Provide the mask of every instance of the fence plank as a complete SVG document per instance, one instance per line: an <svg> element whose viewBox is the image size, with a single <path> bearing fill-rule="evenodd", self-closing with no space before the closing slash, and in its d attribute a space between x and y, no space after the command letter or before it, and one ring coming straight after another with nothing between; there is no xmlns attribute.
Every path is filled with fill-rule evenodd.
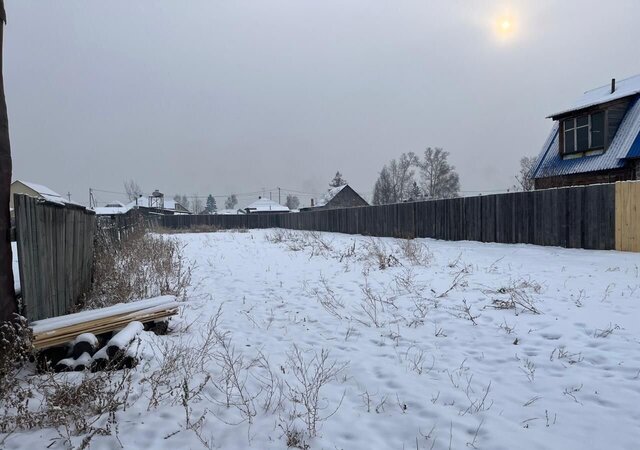
<svg viewBox="0 0 640 450"><path fill-rule="evenodd" d="M616 184L615 248L618 250L640 252L640 182L621 182Z"/></svg>

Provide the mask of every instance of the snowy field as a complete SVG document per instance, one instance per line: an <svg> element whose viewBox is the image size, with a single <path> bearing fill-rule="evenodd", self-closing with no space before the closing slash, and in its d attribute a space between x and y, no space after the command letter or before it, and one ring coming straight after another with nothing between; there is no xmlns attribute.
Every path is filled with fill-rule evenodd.
<svg viewBox="0 0 640 450"><path fill-rule="evenodd" d="M202 388L184 404L149 407L151 394L134 385L131 406L118 414L118 436L95 436L90 448L159 448L284 449L289 445L313 449L634 449L640 438L640 255L607 251L589 251L529 246L362 237L327 233L303 233L256 230L245 233L227 232L177 235L194 267L190 297L168 336L145 335L141 351L144 361L134 371L140 381L159 365L158 347L169 342L195 352L214 352L200 370L189 371L188 385ZM43 448L59 435L51 430L12 434L4 444L6 448ZM214 326L225 344L207 334ZM216 324L210 321L220 311Z"/></svg>

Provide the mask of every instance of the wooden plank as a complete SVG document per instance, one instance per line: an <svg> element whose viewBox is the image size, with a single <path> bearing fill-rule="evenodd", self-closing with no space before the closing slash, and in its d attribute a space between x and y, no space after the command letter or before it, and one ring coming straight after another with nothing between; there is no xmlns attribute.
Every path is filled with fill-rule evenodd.
<svg viewBox="0 0 640 450"><path fill-rule="evenodd" d="M481 212L482 242L496 242L496 199L495 195L481 196Z"/></svg>
<svg viewBox="0 0 640 450"><path fill-rule="evenodd" d="M581 248L583 240L583 217L584 213L583 208L584 187L573 187L566 190L566 208L567 212L566 217L567 236L566 241L566 246L569 248Z"/></svg>
<svg viewBox="0 0 640 450"><path fill-rule="evenodd" d="M632 182L617 182L615 188L615 249L622 251L640 252L640 181Z"/></svg>
<svg viewBox="0 0 640 450"><path fill-rule="evenodd" d="M464 239L474 241L482 241L482 197L476 196L478 197L467 197L463 199L464 206L464 222L463 226L464 232Z"/></svg>
<svg viewBox="0 0 640 450"><path fill-rule="evenodd" d="M585 230L583 244L583 248L606 250L615 248L615 217L616 213L615 208L615 184L604 184L585 187L585 215L584 220Z"/></svg>

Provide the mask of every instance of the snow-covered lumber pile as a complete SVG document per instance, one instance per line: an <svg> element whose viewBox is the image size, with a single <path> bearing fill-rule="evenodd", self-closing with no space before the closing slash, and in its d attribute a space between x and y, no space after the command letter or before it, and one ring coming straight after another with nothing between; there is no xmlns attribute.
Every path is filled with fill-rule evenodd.
<svg viewBox="0 0 640 450"><path fill-rule="evenodd" d="M43 349L67 343L76 340L73 344L79 346L77 353L83 354L90 347L95 346L88 334L96 335L124 329L132 322L147 323L165 320L169 317L176 314L180 305L173 296L162 296L156 298L115 305L109 307L35 321L30 324L33 334L33 344L36 349Z"/></svg>

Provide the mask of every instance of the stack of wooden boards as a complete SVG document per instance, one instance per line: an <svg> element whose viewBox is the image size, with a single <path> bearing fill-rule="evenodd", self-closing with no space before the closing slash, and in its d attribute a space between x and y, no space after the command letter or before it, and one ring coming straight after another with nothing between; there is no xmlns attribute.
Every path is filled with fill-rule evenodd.
<svg viewBox="0 0 640 450"><path fill-rule="evenodd" d="M173 296L162 296L156 298L115 305L109 307L35 321L30 324L33 335L33 344L36 349L40 350L65 344L76 339L79 335L87 333L97 335L123 329L131 322L147 323L165 320L171 316L177 314L180 305Z"/></svg>

